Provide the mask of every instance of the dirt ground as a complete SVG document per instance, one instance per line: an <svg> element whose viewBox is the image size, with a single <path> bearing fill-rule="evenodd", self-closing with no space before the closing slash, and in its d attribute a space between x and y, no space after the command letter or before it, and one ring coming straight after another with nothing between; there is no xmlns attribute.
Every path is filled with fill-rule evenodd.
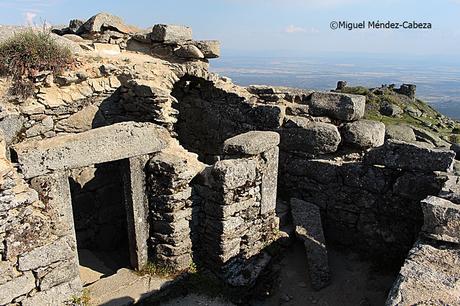
<svg viewBox="0 0 460 306"><path fill-rule="evenodd" d="M384 305L387 295L396 276L396 271L384 273L375 270L370 263L361 261L356 254L352 253L345 254L333 249L329 249L329 262L332 275L332 280L330 285L320 291L315 291L311 288L307 268L307 260L302 243L296 242L286 251L286 255L280 263L280 277L277 289L264 300L253 300L248 304L254 306L306 306L310 305L331 306L374 306ZM234 304L219 299L211 298L201 295L191 294L185 297L176 298L160 304L167 306L189 306L193 305L220 306L229 306Z"/></svg>
<svg viewBox="0 0 460 306"><path fill-rule="evenodd" d="M319 291L314 291L311 287L307 269L307 259L302 243L297 242L287 251L288 255L284 258L280 264L281 271L279 287L272 296L263 301L254 301L253 305L261 305L272 306L276 305L295 306L316 305L327 306L351 306L384 305L388 293L396 277L396 273L384 273L375 271L370 263L361 261L355 253L344 254L333 249L328 249L329 263L332 276L330 285Z"/></svg>

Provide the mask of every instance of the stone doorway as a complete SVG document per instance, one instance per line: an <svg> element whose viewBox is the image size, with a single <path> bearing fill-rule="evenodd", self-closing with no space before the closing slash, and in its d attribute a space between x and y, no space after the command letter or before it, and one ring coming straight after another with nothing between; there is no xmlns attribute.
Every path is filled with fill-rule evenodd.
<svg viewBox="0 0 460 306"><path fill-rule="evenodd" d="M115 274L120 268L131 268L128 235L127 215L123 190L124 185L121 166L122 161L114 161L72 170L69 179L76 236L81 278L83 285L88 285L100 279Z"/></svg>

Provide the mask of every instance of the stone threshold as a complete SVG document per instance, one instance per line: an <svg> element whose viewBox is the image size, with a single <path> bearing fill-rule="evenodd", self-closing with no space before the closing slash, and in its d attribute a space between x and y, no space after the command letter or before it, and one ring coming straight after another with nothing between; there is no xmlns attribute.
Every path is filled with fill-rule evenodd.
<svg viewBox="0 0 460 306"><path fill-rule="evenodd" d="M173 278L145 275L141 275L135 271L124 268L120 268L115 274L105 278L102 278L96 282L86 287L89 291L90 301L90 305L122 306L131 305L154 295L158 294L168 287L174 284L175 282Z"/></svg>

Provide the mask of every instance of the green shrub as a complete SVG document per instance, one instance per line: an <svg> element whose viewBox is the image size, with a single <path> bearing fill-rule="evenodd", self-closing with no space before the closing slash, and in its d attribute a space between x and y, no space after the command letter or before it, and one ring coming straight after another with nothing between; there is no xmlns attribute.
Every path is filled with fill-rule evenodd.
<svg viewBox="0 0 460 306"><path fill-rule="evenodd" d="M33 93L33 78L43 71L50 71L54 75L58 74L73 64L73 59L71 51L67 48L62 46L52 37L50 32L45 30L40 31L29 29L24 31L16 33L10 38L0 43L0 75L10 77L13 82L11 89L12 94L19 95L26 97Z"/></svg>

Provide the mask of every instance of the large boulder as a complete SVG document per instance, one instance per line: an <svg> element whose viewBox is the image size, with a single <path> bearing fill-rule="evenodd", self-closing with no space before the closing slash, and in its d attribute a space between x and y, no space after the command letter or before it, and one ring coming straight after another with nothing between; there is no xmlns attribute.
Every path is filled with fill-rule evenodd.
<svg viewBox="0 0 460 306"><path fill-rule="evenodd" d="M385 136L385 125L381 122L369 120L360 120L354 122L345 124L342 130L342 136L345 143L364 149L374 147L380 146L384 144Z"/></svg>
<svg viewBox="0 0 460 306"><path fill-rule="evenodd" d="M251 131L246 133L238 135L228 139L224 142L224 146L223 151L227 154L235 154L256 155L269 150L275 147L279 144L280 140L279 134L275 132L265 131Z"/></svg>
<svg viewBox="0 0 460 306"><path fill-rule="evenodd" d="M152 40L156 42L169 43L176 44L180 42L191 41L192 39L192 28L180 25L172 25L158 24L153 27L152 32L150 35Z"/></svg>
<svg viewBox="0 0 460 306"><path fill-rule="evenodd" d="M397 169L414 170L425 172L440 171L445 171L452 172L454 162L455 152L448 150L436 149L432 149L420 146L416 144L402 142L393 140L389 140L385 145L371 150L365 155L364 160L365 163L375 165L383 165L389 168Z"/></svg>
<svg viewBox="0 0 460 306"><path fill-rule="evenodd" d="M205 57L204 55L199 48L194 45L183 45L178 48L178 49L174 51L177 56L182 58L191 59L202 59Z"/></svg>
<svg viewBox="0 0 460 306"><path fill-rule="evenodd" d="M216 58L220 57L220 42L216 40L207 40L203 41L195 41L194 43L201 51L204 55L205 58Z"/></svg>
<svg viewBox="0 0 460 306"><path fill-rule="evenodd" d="M134 27L126 25L122 19L123 18L106 13L99 13L86 21L83 25L79 27L77 34L90 33L101 32L105 30L115 30L119 32L127 34L136 32L136 29Z"/></svg>
<svg viewBox="0 0 460 306"><path fill-rule="evenodd" d="M421 202L421 204L424 216L424 224L422 228L422 233L426 236L433 239L447 242L460 243L460 205L452 203L453 202L434 196L429 196Z"/></svg>
<svg viewBox="0 0 460 306"><path fill-rule="evenodd" d="M351 121L361 119L364 115L365 109L366 97L361 95L356 95L328 92L315 92L311 95L310 106L310 111L313 116L329 116L336 119L347 121Z"/></svg>
<svg viewBox="0 0 460 306"><path fill-rule="evenodd" d="M281 130L281 148L287 151L298 151L313 154L324 154L336 152L341 141L341 137L337 127L329 123L315 122L309 122L298 128L288 128Z"/></svg>
<svg viewBox="0 0 460 306"><path fill-rule="evenodd" d="M401 124L395 125L396 124L391 124L386 127L386 131L385 135L386 139L391 139L398 140L406 142L415 142L416 140L416 136L413 129L410 126Z"/></svg>

